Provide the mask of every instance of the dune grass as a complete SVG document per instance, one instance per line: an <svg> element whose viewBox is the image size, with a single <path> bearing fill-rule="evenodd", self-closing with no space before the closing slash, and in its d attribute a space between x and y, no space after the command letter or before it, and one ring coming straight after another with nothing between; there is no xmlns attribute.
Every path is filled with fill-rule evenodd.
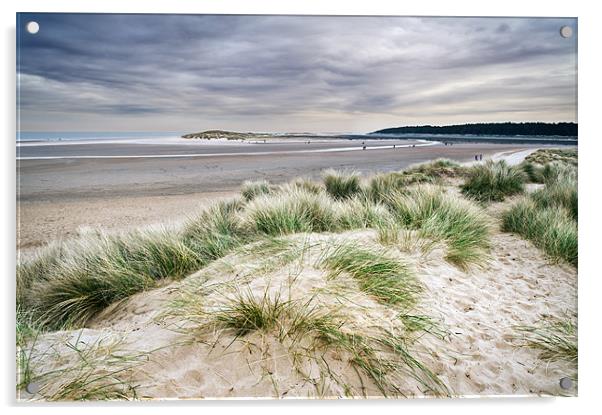
<svg viewBox="0 0 602 415"><path fill-rule="evenodd" d="M576 222L578 219L578 196L577 173L575 168L558 165L546 165L544 173L544 181L545 187L536 191L529 195L532 200L538 207L543 209L553 207L563 207L569 211L572 217Z"/></svg>
<svg viewBox="0 0 602 415"><path fill-rule="evenodd" d="M468 172L466 181L462 186L462 192L467 196L481 202L502 201L508 196L524 192L525 175L520 168L510 166L503 160L496 162L489 160L484 164L474 165Z"/></svg>
<svg viewBox="0 0 602 415"><path fill-rule="evenodd" d="M359 174L355 172L343 172L330 169L322 173L323 182L327 193L335 199L338 200L350 198L361 192L360 178Z"/></svg>
<svg viewBox="0 0 602 415"><path fill-rule="evenodd" d="M421 174L432 178L455 177L463 176L467 172L467 168L454 161L448 159L440 158L433 161L419 164L411 166L403 171L406 175Z"/></svg>
<svg viewBox="0 0 602 415"><path fill-rule="evenodd" d="M559 163L576 167L578 162L578 153L577 149L569 148L565 148L561 149L540 149L532 153L525 158L525 161L541 165L545 165L551 163Z"/></svg>
<svg viewBox="0 0 602 415"><path fill-rule="evenodd" d="M319 266L328 269L331 273L331 277L335 278L341 274L346 273L356 280L361 290L384 304L401 305L405 307L410 307L415 303L417 294L420 290L419 284L406 265L399 260L392 257L385 250L365 247L353 242L338 244L326 250L319 261Z"/></svg>
<svg viewBox="0 0 602 415"><path fill-rule="evenodd" d="M410 186L422 183L435 183L446 177L456 177L465 174L466 169L457 163L446 159L438 159L431 162L412 166L404 170L396 172L382 173L372 176L364 190L364 194L369 198L376 202L382 202L393 192L405 192Z"/></svg>
<svg viewBox="0 0 602 415"><path fill-rule="evenodd" d="M480 208L469 201L463 200L446 193L440 188L433 186L420 186L406 193L392 193L387 199L388 206L402 226L411 229L419 230L421 234L436 241L446 242L448 250L445 258L460 267L465 267L472 263L477 264L481 263L486 259L489 246L490 224L488 218Z"/></svg>
<svg viewBox="0 0 602 415"><path fill-rule="evenodd" d="M222 201L204 211L194 219L188 221L185 225L182 231L182 239L185 244L199 256L203 266L210 262L225 255L234 248L239 246L247 241L249 237L244 231L240 225L237 215L242 209L245 203L238 199L233 199L226 201Z"/></svg>
<svg viewBox="0 0 602 415"><path fill-rule="evenodd" d="M322 232L332 230L336 227L336 210L334 201L323 193L313 193L296 187L286 192L281 192L273 196L261 196L249 203L242 215L242 224L252 232L267 235L280 235L304 232Z"/></svg>
<svg viewBox="0 0 602 415"><path fill-rule="evenodd" d="M502 230L506 232L514 232L531 241L553 259L564 261L576 267L578 263L578 202L576 168L557 165L546 165L544 187L530 194L502 214Z"/></svg>
<svg viewBox="0 0 602 415"><path fill-rule="evenodd" d="M51 348L34 353L35 343L23 353L26 363L19 366L19 382L16 389L20 392L31 382L39 384L41 388L37 395L47 401L88 401L111 400L134 400L138 398L136 391L137 387L128 381L129 373L137 366L147 361L149 356L145 353L134 353L122 350L121 340L98 340L91 343L86 342L81 338L82 332L75 339L66 341L63 346L65 350L60 352ZM45 360L51 358L55 360L59 359L58 353L62 353L63 364L55 369L48 371L41 371ZM72 361L65 359L68 353L71 357Z"/></svg>
<svg viewBox="0 0 602 415"><path fill-rule="evenodd" d="M91 236L74 242L66 246L64 255L30 283L27 299L22 299L22 306L29 310L48 328L58 328L82 325L98 312L110 304L156 285L157 281L167 277L178 278L199 267L201 262L197 254L176 237L165 231L131 233L126 236L109 236L105 235Z"/></svg>
<svg viewBox="0 0 602 415"><path fill-rule="evenodd" d="M540 351L539 357L546 361L552 361L563 360L572 363L577 364L578 359L577 326L568 320L553 319L555 320L545 320L534 326L522 326L516 327L516 329L521 346L527 347Z"/></svg>
<svg viewBox="0 0 602 415"><path fill-rule="evenodd" d="M372 380L374 384L384 396L401 394L400 390L396 387L392 378L396 376L409 376L418 381L424 388L437 396L449 395L449 390L434 372L412 355L408 347L416 341L414 337L404 337L403 333L394 333L384 330L382 334L375 336L369 336L350 329L340 315L312 303L312 299L302 302L289 300L284 301L279 297L270 297L266 290L260 298L253 297L252 293L240 294L213 315L218 327L234 331L235 339L257 331L271 333L291 350L301 349L303 357L318 359L317 363L325 361L321 357L327 350L336 350L343 353L352 366Z"/></svg>
<svg viewBox="0 0 602 415"><path fill-rule="evenodd" d="M273 188L268 181L264 180L260 180L256 181L246 181L242 183L241 190L241 194L243 198L247 201L253 200L257 196L271 193L273 190Z"/></svg>
<svg viewBox="0 0 602 415"><path fill-rule="evenodd" d="M514 232L531 241L553 259L562 260L576 267L578 263L578 234L577 225L566 209L559 207L540 208L532 200L524 199L505 212L502 217L502 231L507 232Z"/></svg>
<svg viewBox="0 0 602 415"><path fill-rule="evenodd" d="M538 165L532 162L524 161L518 167L524 172L526 182L534 183L538 183L540 184L544 183L544 175L543 173L544 167Z"/></svg>

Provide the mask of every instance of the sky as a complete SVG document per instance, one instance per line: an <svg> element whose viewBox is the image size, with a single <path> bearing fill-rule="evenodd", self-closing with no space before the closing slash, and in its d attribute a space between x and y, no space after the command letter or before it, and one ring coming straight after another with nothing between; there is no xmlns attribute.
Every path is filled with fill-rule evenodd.
<svg viewBox="0 0 602 415"><path fill-rule="evenodd" d="M17 18L17 73L20 131L199 131L211 129L282 132L368 132L383 128L408 125L443 125L474 122L577 121L577 20L569 18L481 18L165 15L21 14ZM39 22L39 33L30 35L25 28L28 21ZM574 29L572 38L560 37L560 28L566 24Z"/></svg>

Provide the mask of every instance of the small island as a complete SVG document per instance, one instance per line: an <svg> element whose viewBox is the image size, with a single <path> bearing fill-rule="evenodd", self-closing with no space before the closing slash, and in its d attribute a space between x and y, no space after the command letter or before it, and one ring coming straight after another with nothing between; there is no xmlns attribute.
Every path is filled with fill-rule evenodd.
<svg viewBox="0 0 602 415"><path fill-rule="evenodd" d="M182 135L182 138L189 139L201 139L208 140L217 139L236 140L259 139L264 139L272 136L264 133L238 132L229 131L221 130L207 130L204 131Z"/></svg>

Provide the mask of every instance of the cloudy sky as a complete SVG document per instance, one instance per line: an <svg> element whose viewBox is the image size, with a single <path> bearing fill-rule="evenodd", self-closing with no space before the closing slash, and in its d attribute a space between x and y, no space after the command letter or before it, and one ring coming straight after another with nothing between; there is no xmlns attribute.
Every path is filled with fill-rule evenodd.
<svg viewBox="0 0 602 415"><path fill-rule="evenodd" d="M211 129L253 131L366 132L391 126L506 121L576 121L576 100L577 20L571 19L356 17L36 14L20 14L18 21L18 76L21 131L193 131ZM564 25L572 26L575 35L568 39L561 37L558 30ZM41 30L33 36L25 30L26 22L37 21Z"/></svg>

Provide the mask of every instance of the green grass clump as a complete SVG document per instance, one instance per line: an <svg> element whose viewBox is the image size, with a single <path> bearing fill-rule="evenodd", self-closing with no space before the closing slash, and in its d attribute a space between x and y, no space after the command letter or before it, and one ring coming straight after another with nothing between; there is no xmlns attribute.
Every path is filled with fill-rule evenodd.
<svg viewBox="0 0 602 415"><path fill-rule="evenodd" d="M482 202L499 201L503 201L505 197L524 192L524 185L525 177L522 171L516 167L509 166L504 160L496 162L488 161L484 164L474 166L469 170L467 179L462 186L462 192L469 197Z"/></svg>
<svg viewBox="0 0 602 415"><path fill-rule="evenodd" d="M440 158L433 161L412 166L404 170L404 173L409 175L418 173L432 178L453 177L461 176L466 173L466 168L454 161L447 159Z"/></svg>
<svg viewBox="0 0 602 415"><path fill-rule="evenodd" d="M325 251L321 259L319 265L331 271L331 275L335 277L343 273L347 273L357 281L361 290L375 298L379 301L388 304L410 306L414 304L416 294L419 290L419 286L407 266L400 261L389 256L386 251L363 247L355 243L350 242L341 244Z"/></svg>
<svg viewBox="0 0 602 415"><path fill-rule="evenodd" d="M258 300L250 291L243 294L239 292L238 296L223 308L215 312L215 318L219 325L234 330L237 336L243 336L253 331L260 330L268 331L274 329L285 311L290 307L289 302L281 301L279 295L274 298L270 298L266 289L262 298Z"/></svg>
<svg viewBox="0 0 602 415"><path fill-rule="evenodd" d="M328 169L322 175L323 181L327 193L331 195L335 199L340 200L349 198L360 193L361 189L360 180L360 176L354 172L347 173Z"/></svg>
<svg viewBox="0 0 602 415"><path fill-rule="evenodd" d="M391 172L389 173L382 173L371 177L366 190L365 191L367 197L376 202L381 202L385 200L390 193L394 192L403 192L411 185L419 183L429 183L434 181L434 178L423 173L419 172L408 174L404 172Z"/></svg>
<svg viewBox="0 0 602 415"><path fill-rule="evenodd" d="M525 158L526 161L542 165L550 163L557 163L576 167L578 162L578 152L576 148L568 148L564 149L540 149L532 153Z"/></svg>
<svg viewBox="0 0 602 415"><path fill-rule="evenodd" d="M199 256L203 265L222 257L228 253L234 248L239 246L247 240L247 236L242 229L239 223L238 214L243 207L243 203L237 199L226 201L222 201L204 211L195 219L188 221L182 232L182 240L188 246Z"/></svg>
<svg viewBox="0 0 602 415"><path fill-rule="evenodd" d="M336 226L337 212L335 202L323 193L314 193L298 188L292 188L277 194L260 196L248 204L242 214L242 224L253 232L268 235L279 235L306 232L321 232L333 230Z"/></svg>
<svg viewBox="0 0 602 415"><path fill-rule="evenodd" d="M242 183L241 190L241 196L247 201L249 201L260 195L272 193L272 187L268 181L264 180L260 180L256 181L246 181Z"/></svg>
<svg viewBox="0 0 602 415"><path fill-rule="evenodd" d="M539 357L546 361L555 361L562 360L577 364L578 358L577 325L568 320L556 320L543 321L539 324L534 326L519 326L516 329L522 341L522 345L540 351Z"/></svg>
<svg viewBox="0 0 602 415"><path fill-rule="evenodd" d="M532 162L525 161L519 165L519 167L525 175L526 181L533 183L544 183L544 177L543 170L544 168Z"/></svg>
<svg viewBox="0 0 602 415"><path fill-rule="evenodd" d="M298 178L287 184L282 188L294 187L292 188L298 188L305 191L316 194L321 193L325 190L324 186L320 183L311 180L307 178Z"/></svg>
<svg viewBox="0 0 602 415"><path fill-rule="evenodd" d="M555 207L541 208L531 200L526 198L516 204L502 215L502 230L506 232L514 232L530 240L552 258L565 261L575 266L578 264L578 235L577 224L566 209L562 207Z"/></svg>
<svg viewBox="0 0 602 415"><path fill-rule="evenodd" d="M404 193L393 193L387 199L387 204L401 226L417 230L424 236L437 241L443 241L447 244L448 250L446 257L449 261L461 267L465 267L471 263L480 263L486 258L489 245L490 224L486 215L479 207L470 202L445 193L442 189L432 186L421 186Z"/></svg>
<svg viewBox="0 0 602 415"><path fill-rule="evenodd" d="M340 230L345 230L371 228L375 228L387 225L391 225L394 221L393 215L389 211L385 205L381 203L375 202L362 196L358 196L337 205L337 228Z"/></svg>
<svg viewBox="0 0 602 415"><path fill-rule="evenodd" d="M68 247L68 252L45 272L46 278L38 278L31 282L28 292L29 300L23 304L45 328L82 327L91 317L112 303L149 288L156 286L157 281L168 277L179 278L198 268L201 262L197 254L186 245L177 237L165 231L134 232L125 236L91 236Z"/></svg>
<svg viewBox="0 0 602 415"><path fill-rule="evenodd" d="M508 232L514 232L530 240L552 258L558 260L563 260L577 267L578 260L578 200L577 173L574 167L558 164L547 164L543 170L545 187L530 194L512 207L502 215L502 230Z"/></svg>

